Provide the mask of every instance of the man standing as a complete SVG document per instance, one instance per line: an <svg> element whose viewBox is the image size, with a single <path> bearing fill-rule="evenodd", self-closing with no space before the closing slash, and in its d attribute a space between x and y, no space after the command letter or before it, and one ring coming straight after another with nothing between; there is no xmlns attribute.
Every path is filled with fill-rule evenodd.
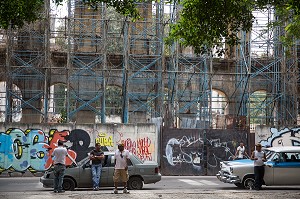
<svg viewBox="0 0 300 199"><path fill-rule="evenodd" d="M119 143L118 148L115 153L115 169L113 178L115 187L114 192L116 195L118 192L118 183L119 181L123 182L124 190L123 188L123 193L129 193L127 190L127 182L129 177L128 172L128 168L129 152L128 150L124 150L124 144L120 144Z"/></svg>
<svg viewBox="0 0 300 199"><path fill-rule="evenodd" d="M101 177L102 167L102 161L104 158L104 154L101 149L101 145L98 143L95 144L95 149L90 152L90 159L92 162L91 170L92 172L93 190L96 191L100 190L99 189Z"/></svg>
<svg viewBox="0 0 300 199"><path fill-rule="evenodd" d="M65 167L66 156L68 156L68 154L67 149L63 147L63 142L60 140L58 140L58 147L54 149L54 150L51 156L53 157L54 161L54 177L55 175L54 182L54 192L57 193L61 193L65 192L62 188L63 180L65 172L66 166Z"/></svg>
<svg viewBox="0 0 300 199"><path fill-rule="evenodd" d="M251 159L252 160L254 160L254 168L255 182L254 186L255 190L260 190L262 186L263 182L265 169L264 168L264 162L266 161L266 157L265 153L261 150L262 147L260 143L256 144L256 150L252 152Z"/></svg>
<svg viewBox="0 0 300 199"><path fill-rule="evenodd" d="M242 141L239 146L237 148L235 155L235 159L244 159L244 155L247 155L247 157L249 157L247 153L245 149L244 143Z"/></svg>

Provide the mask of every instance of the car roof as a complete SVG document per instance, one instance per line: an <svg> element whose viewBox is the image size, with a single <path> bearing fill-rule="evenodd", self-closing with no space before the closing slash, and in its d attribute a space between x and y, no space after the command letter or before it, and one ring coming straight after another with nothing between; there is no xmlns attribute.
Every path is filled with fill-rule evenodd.
<svg viewBox="0 0 300 199"><path fill-rule="evenodd" d="M264 149L267 150L277 152L300 152L300 146L282 146L280 147L271 147Z"/></svg>

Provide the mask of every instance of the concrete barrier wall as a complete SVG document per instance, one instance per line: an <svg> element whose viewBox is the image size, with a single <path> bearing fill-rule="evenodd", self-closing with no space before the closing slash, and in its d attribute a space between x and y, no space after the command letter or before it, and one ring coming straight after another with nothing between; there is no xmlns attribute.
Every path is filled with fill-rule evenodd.
<svg viewBox="0 0 300 199"><path fill-rule="evenodd" d="M53 125L31 124L14 124L8 125L0 124L0 173L6 170L22 172L29 170L30 172L44 171L50 168L52 161L51 155L53 151L57 146L57 140L64 140L67 147L69 155L78 162L84 158L93 148L96 142L101 143L103 151L116 151L118 143L124 143L126 149L139 157L143 160L152 160L157 161L158 141L156 128L154 124L114 124L80 125L69 125L59 124ZM72 164L72 160L67 158L67 165Z"/></svg>
<svg viewBox="0 0 300 199"><path fill-rule="evenodd" d="M165 175L215 175L220 169L220 162L226 160L232 160L238 146L241 141L245 144L247 149L247 131L230 129L231 130L212 129L214 130L192 129L163 129L161 141L161 172Z"/></svg>
<svg viewBox="0 0 300 199"><path fill-rule="evenodd" d="M255 130L256 134L256 142L260 143L264 146L276 147L277 146L300 146L300 127L287 127L275 128L264 126L257 126Z"/></svg>

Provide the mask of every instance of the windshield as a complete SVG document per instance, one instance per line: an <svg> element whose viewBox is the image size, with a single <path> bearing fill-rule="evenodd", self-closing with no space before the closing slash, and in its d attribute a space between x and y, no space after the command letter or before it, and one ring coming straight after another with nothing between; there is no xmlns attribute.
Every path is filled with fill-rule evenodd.
<svg viewBox="0 0 300 199"><path fill-rule="evenodd" d="M79 166L81 166L86 163L89 159L89 157L87 157L83 159L76 164Z"/></svg>
<svg viewBox="0 0 300 199"><path fill-rule="evenodd" d="M267 160L270 161L275 153L274 151L266 150L265 151Z"/></svg>

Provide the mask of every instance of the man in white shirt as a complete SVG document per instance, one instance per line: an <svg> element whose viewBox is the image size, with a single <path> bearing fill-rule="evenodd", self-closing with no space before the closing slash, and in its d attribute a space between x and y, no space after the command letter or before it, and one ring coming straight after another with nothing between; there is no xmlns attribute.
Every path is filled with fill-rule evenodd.
<svg viewBox="0 0 300 199"><path fill-rule="evenodd" d="M65 172L66 166L65 167L66 156L68 156L68 154L67 149L63 147L63 142L60 140L58 140L58 147L54 149L54 150L51 156L53 157L54 161L54 177L55 175L54 182L54 192L57 193L61 193L65 192L62 188L63 180Z"/></svg>
<svg viewBox="0 0 300 199"><path fill-rule="evenodd" d="M252 160L254 160L254 168L255 182L254 186L255 190L260 190L264 182L264 172L265 174L264 162L266 162L266 156L264 152L263 150L262 152L262 146L259 142L257 145L256 143L256 150L252 152L251 159Z"/></svg>
<svg viewBox="0 0 300 199"><path fill-rule="evenodd" d="M128 170L129 151L124 149L124 144L120 144L119 143L118 148L115 153L115 169L113 178L115 187L114 192L116 194L118 193L118 189L117 189L119 180L120 181L123 182L124 190L123 188L123 193L129 193L127 190L127 182L129 178L128 171Z"/></svg>
<svg viewBox="0 0 300 199"><path fill-rule="evenodd" d="M245 149L245 147L242 141L239 146L237 148L235 155L235 159L244 159L244 155L247 155L245 156L249 157Z"/></svg>

